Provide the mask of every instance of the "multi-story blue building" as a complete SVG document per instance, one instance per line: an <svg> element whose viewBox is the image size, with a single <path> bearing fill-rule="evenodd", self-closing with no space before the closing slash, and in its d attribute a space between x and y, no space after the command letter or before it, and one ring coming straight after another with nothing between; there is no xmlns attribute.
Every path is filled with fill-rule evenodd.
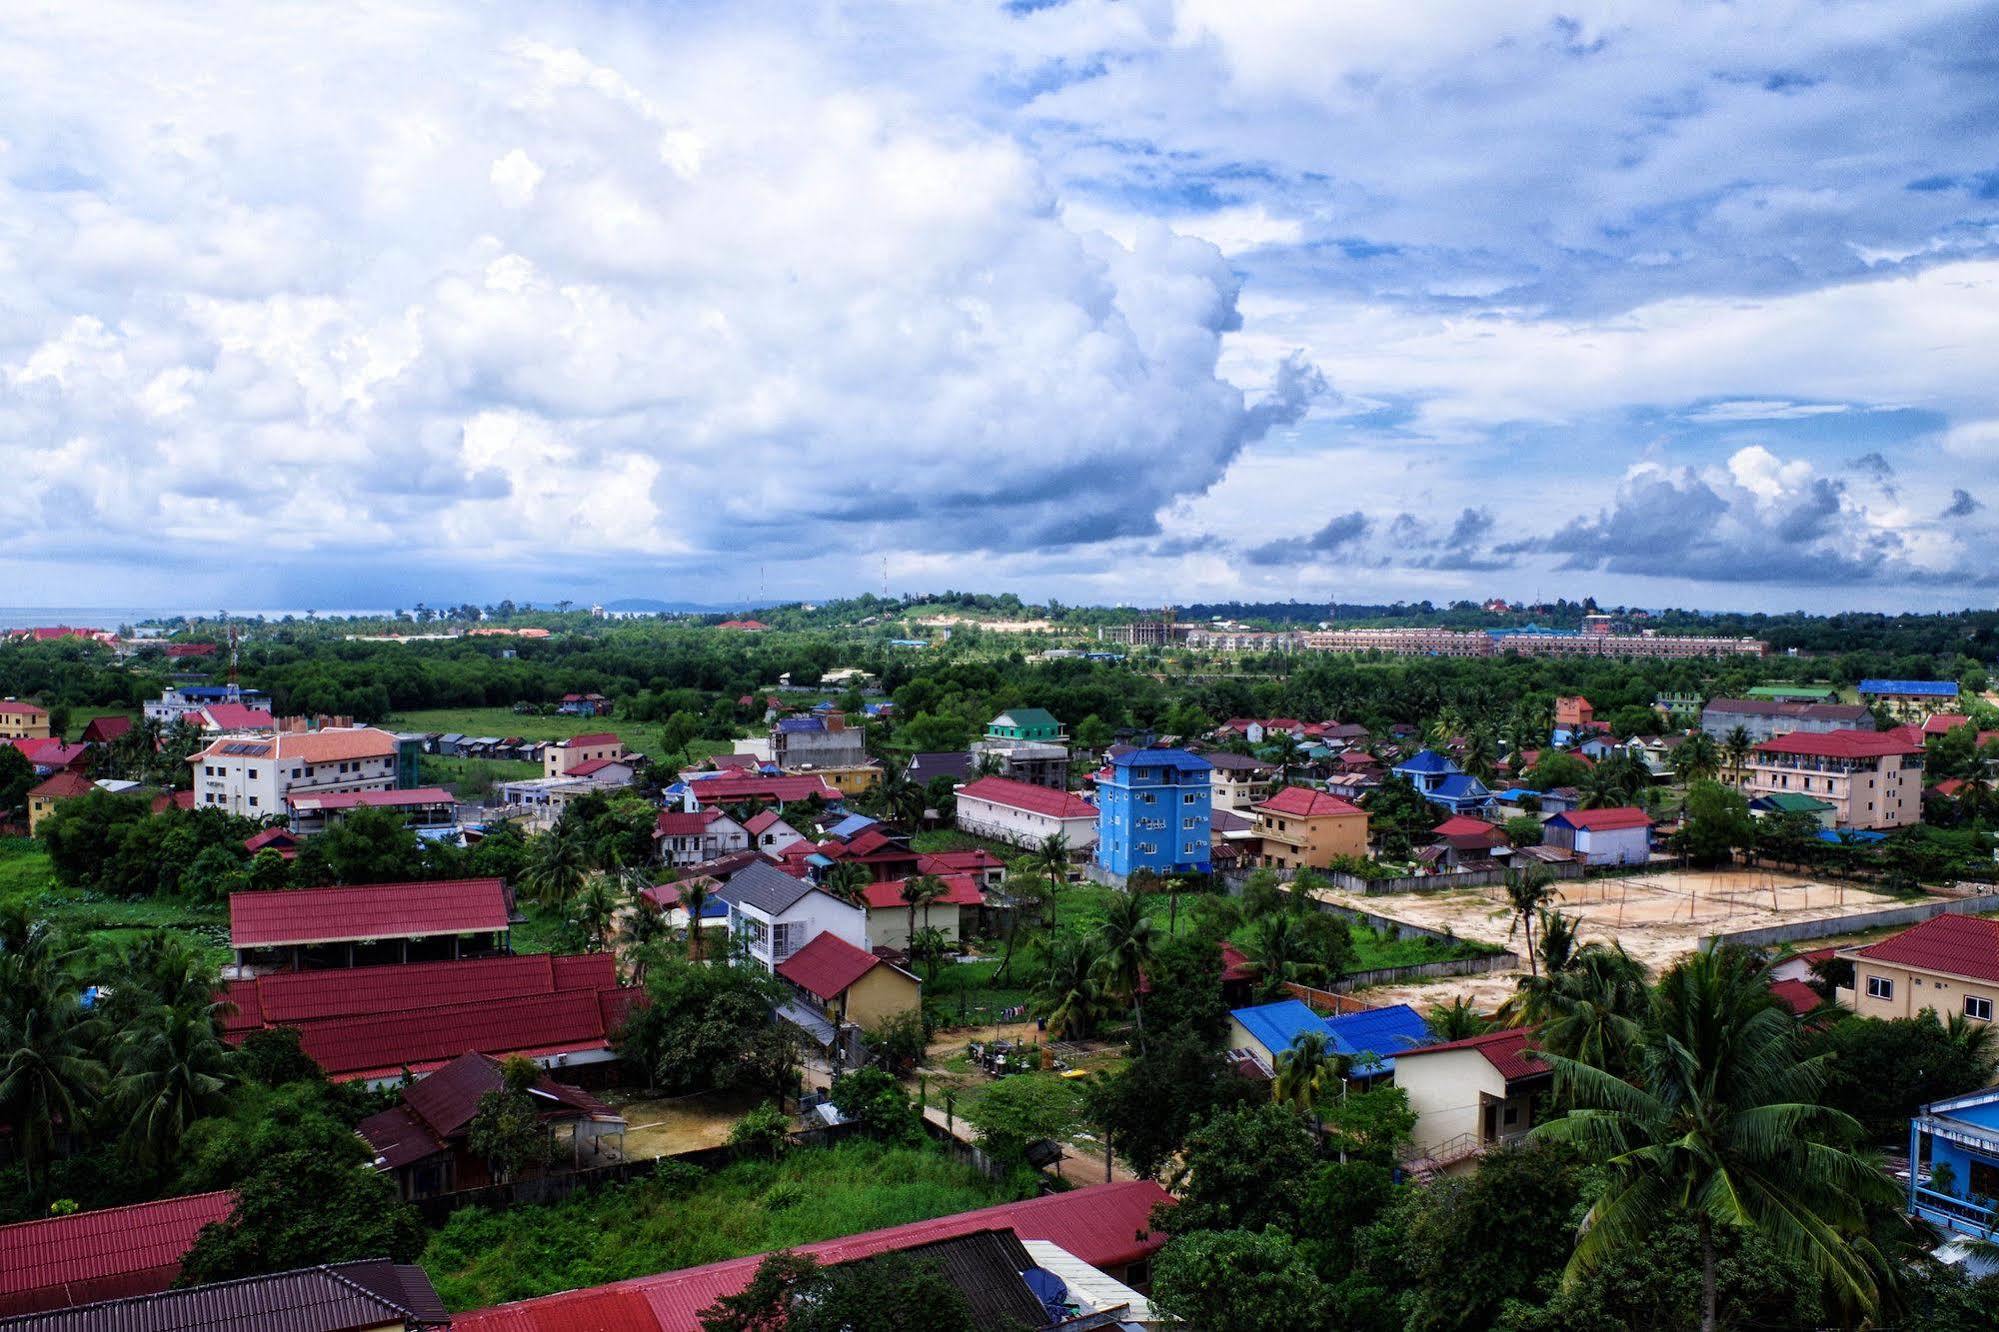
<svg viewBox="0 0 1999 1332"><path fill-rule="evenodd" d="M1909 1154L1910 1166L1908 1212L1956 1233L1982 1239L1990 1238L1999 1227L1999 1088L1987 1089L1925 1105L1911 1121Z"/></svg>
<svg viewBox="0 0 1999 1332"><path fill-rule="evenodd" d="M1108 774L1099 779L1096 864L1119 877L1143 868L1159 874L1210 872L1211 765L1203 758L1180 749L1138 749L1113 757Z"/></svg>

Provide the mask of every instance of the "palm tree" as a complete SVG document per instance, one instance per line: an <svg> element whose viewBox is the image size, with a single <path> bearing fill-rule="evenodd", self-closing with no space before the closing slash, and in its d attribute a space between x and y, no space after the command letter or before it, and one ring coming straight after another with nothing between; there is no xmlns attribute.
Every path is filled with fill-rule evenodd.
<svg viewBox="0 0 1999 1332"><path fill-rule="evenodd" d="M1297 1033L1288 1047L1277 1055L1272 1089L1273 1099L1309 1113L1328 1089L1344 1078L1348 1061L1331 1048L1328 1033L1308 1030Z"/></svg>
<svg viewBox="0 0 1999 1332"><path fill-rule="evenodd" d="M0 994L0 1111L12 1126L14 1142L23 1159L25 1180L31 1193L38 1187L37 1174L54 1150L56 1124L78 1128L97 1101L105 1082L105 1069L94 1053L95 1021L76 997L47 976L23 977L10 965Z"/></svg>
<svg viewBox="0 0 1999 1332"><path fill-rule="evenodd" d="M871 873L866 867L854 862L843 861L836 864L827 873L822 885L825 891L837 899L850 905L865 906L865 891L874 881Z"/></svg>
<svg viewBox="0 0 1999 1332"><path fill-rule="evenodd" d="M918 931L917 914L919 906L924 909L927 922L929 906L947 891L946 885L934 875L920 874L904 880L901 886L899 896L908 907L908 925L906 937L912 944Z"/></svg>
<svg viewBox="0 0 1999 1332"><path fill-rule="evenodd" d="M1468 998L1462 995L1455 998L1448 1004L1433 1005L1427 1012L1428 1024L1435 1035L1443 1042L1462 1040L1483 1033L1490 1024L1473 1006Z"/></svg>
<svg viewBox="0 0 1999 1332"><path fill-rule="evenodd" d="M877 782L871 794L873 807L889 822L907 826L915 824L922 816L925 805L924 789L908 779L901 770L890 767Z"/></svg>
<svg viewBox="0 0 1999 1332"><path fill-rule="evenodd" d="M593 952L607 952L611 935L621 903L616 886L618 879L609 873L597 871L589 874L570 904L571 917L588 937Z"/></svg>
<svg viewBox="0 0 1999 1332"><path fill-rule="evenodd" d="M1720 748L1705 731L1696 730L1681 743L1674 755L1675 772L1681 781L1689 783L1698 780L1712 779L1720 769L1722 757Z"/></svg>
<svg viewBox="0 0 1999 1332"><path fill-rule="evenodd" d="M935 927L925 927L915 932L911 937L909 950L912 957L924 960L926 975L926 983L934 987L938 966L943 955L950 951L950 940L944 931Z"/></svg>
<svg viewBox="0 0 1999 1332"><path fill-rule="evenodd" d="M1143 1033L1142 992L1145 968L1153 959L1158 936L1153 921L1146 913L1143 897L1132 894L1119 894L1110 901L1099 934L1102 951L1100 963L1102 988L1105 992L1129 1004L1142 1042Z"/></svg>
<svg viewBox="0 0 1999 1332"><path fill-rule="evenodd" d="M1259 969L1259 991L1266 999L1283 995L1286 983L1300 983L1318 973L1320 967L1309 959L1304 941L1295 927L1295 918L1290 912L1280 912L1260 918L1254 927L1249 950Z"/></svg>
<svg viewBox="0 0 1999 1332"><path fill-rule="evenodd" d="M1873 1312L1878 1298L1863 1210L1867 1202L1894 1203L1898 1189L1867 1160L1836 1144L1856 1138L1861 1128L1851 1117L1816 1103L1830 1055L1803 1057L1801 1028L1768 992L1768 964L1742 950L1711 945L1671 968L1655 990L1638 1034L1634 1074L1628 1081L1582 1060L1547 1052L1541 1056L1555 1068L1558 1095L1577 1108L1532 1130L1536 1136L1572 1144L1605 1170L1607 1185L1584 1219L1565 1278L1572 1281L1615 1257L1639 1253L1674 1216L1693 1214L1702 1252L1702 1329L1716 1328L1715 1227L1755 1230L1781 1252L1812 1267L1839 1305L1864 1315Z"/></svg>
<svg viewBox="0 0 1999 1332"><path fill-rule="evenodd" d="M1494 779L1497 754L1497 744L1492 731L1482 724L1471 729L1467 734L1461 764L1464 770L1484 782L1490 782Z"/></svg>
<svg viewBox="0 0 1999 1332"><path fill-rule="evenodd" d="M1575 955L1579 940L1574 919L1557 910L1542 909L1538 914L1541 937L1538 952L1547 973L1552 976L1567 969Z"/></svg>
<svg viewBox="0 0 1999 1332"><path fill-rule="evenodd" d="M1094 1025L1101 996L1098 986L1102 949L1096 937L1088 935L1057 936L1050 949L1045 977L1035 994L1036 1004L1045 1016L1050 1035L1059 1039L1070 1034L1087 1035Z"/></svg>
<svg viewBox="0 0 1999 1332"><path fill-rule="evenodd" d="M1999 1034L1989 1022L1975 1021L1960 1012L1951 1014L1945 1026L1948 1039L1980 1072L1981 1080L1989 1082L1995 1066L1999 1066Z"/></svg>
<svg viewBox="0 0 1999 1332"><path fill-rule="evenodd" d="M643 988L648 961L654 950L668 935L664 915L646 894L653 888L646 875L628 872L621 877L624 899L618 913L618 941L632 985Z"/></svg>
<svg viewBox="0 0 1999 1332"><path fill-rule="evenodd" d="M579 837L568 831L556 829L535 838L521 885L529 900L543 906L555 906L566 902L577 892L590 868L589 859Z"/></svg>
<svg viewBox="0 0 1999 1332"><path fill-rule="evenodd" d="M1065 835L1059 833L1048 836L1033 852L1033 866L1047 875L1049 883L1049 892L1045 901L1044 926L1051 934L1055 931L1057 923L1058 894L1068 881L1070 855L1069 841Z"/></svg>
<svg viewBox="0 0 1999 1332"><path fill-rule="evenodd" d="M1722 745L1722 750L1727 756L1732 782L1739 787L1742 783L1746 758L1755 746L1747 728L1739 724L1729 731Z"/></svg>
<svg viewBox="0 0 1999 1332"><path fill-rule="evenodd" d="M1509 871L1506 882L1506 892L1514 917L1514 926L1524 929L1526 955L1530 965L1530 975L1538 976L1538 961L1535 953L1533 928L1536 915L1553 895L1553 876L1543 867L1537 865L1524 871ZM1514 930L1509 927L1509 939Z"/></svg>
<svg viewBox="0 0 1999 1332"><path fill-rule="evenodd" d="M1267 748L1277 767L1276 786L1280 789L1288 784L1292 768L1298 766L1303 756L1303 748L1299 741L1288 732L1279 731L1266 736Z"/></svg>
<svg viewBox="0 0 1999 1332"><path fill-rule="evenodd" d="M110 1084L111 1101L126 1118L127 1131L139 1144L146 1160L157 1162L168 1160L193 1121L223 1108L225 1090L235 1079L233 1054L217 1034L216 1020L222 1005L205 1000L194 1004L156 1005L120 1033L115 1048L116 1075Z"/></svg>
<svg viewBox="0 0 1999 1332"><path fill-rule="evenodd" d="M1591 943L1578 950L1565 970L1524 984L1503 1012L1509 1021L1538 1027L1537 1041L1542 1048L1618 1074L1628 1071L1639 1036L1639 1027L1650 1001L1648 970L1618 944Z"/></svg>
<svg viewBox="0 0 1999 1332"><path fill-rule="evenodd" d="M712 881L704 876L697 876L678 885L680 905L688 914L687 934L691 958L697 962L701 960L703 947L702 922L706 907L711 897L710 889Z"/></svg>

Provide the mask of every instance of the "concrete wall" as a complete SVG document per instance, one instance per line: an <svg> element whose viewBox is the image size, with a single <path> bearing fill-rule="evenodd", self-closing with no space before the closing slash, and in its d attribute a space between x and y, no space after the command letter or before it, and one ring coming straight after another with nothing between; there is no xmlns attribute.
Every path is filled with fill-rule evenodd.
<svg viewBox="0 0 1999 1332"><path fill-rule="evenodd" d="M1927 901L1903 907L1888 908L1702 937L1701 945L1716 941L1756 948L1767 948L1778 944L1862 932L1888 926L1916 924L1942 914L1979 915L1999 912L1999 893L1987 893L1974 897Z"/></svg>

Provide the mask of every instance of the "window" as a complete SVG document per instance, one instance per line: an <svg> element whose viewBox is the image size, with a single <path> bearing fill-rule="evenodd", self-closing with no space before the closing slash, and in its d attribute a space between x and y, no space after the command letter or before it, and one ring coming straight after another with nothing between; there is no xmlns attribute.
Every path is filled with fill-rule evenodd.
<svg viewBox="0 0 1999 1332"><path fill-rule="evenodd" d="M258 807L259 803L259 797L253 796L248 798L248 805L253 808Z"/></svg>
<svg viewBox="0 0 1999 1332"><path fill-rule="evenodd" d="M1874 998L1888 1000L1893 998L1894 990L1894 985L1891 979L1885 977L1869 975L1867 979L1867 993L1870 998Z"/></svg>
<svg viewBox="0 0 1999 1332"><path fill-rule="evenodd" d="M1967 995L1964 1001L1964 1009L1966 1017L1982 1021L1991 1021L1993 1006L1991 998Z"/></svg>
<svg viewBox="0 0 1999 1332"><path fill-rule="evenodd" d="M1183 797L1183 803L1190 805L1195 804L1199 801L1200 797L1199 793L1195 792L1188 792Z"/></svg>
<svg viewBox="0 0 1999 1332"><path fill-rule="evenodd" d="M1183 830L1194 830L1198 825L1198 819L1193 817L1188 817L1183 820Z"/></svg>

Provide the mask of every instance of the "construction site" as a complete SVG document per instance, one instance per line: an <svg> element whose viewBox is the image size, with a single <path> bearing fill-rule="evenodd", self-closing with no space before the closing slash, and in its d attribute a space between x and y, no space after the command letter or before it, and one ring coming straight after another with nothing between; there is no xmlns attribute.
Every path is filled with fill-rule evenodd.
<svg viewBox="0 0 1999 1332"><path fill-rule="evenodd" d="M1703 936L1839 917L1905 904L1903 900L1836 880L1815 879L1767 869L1741 867L1709 870L1664 869L1650 873L1596 877L1554 884L1548 907L1576 920L1580 941L1616 942L1655 971L1697 947ZM1324 888L1314 895L1325 901L1427 929L1524 951L1525 942L1502 885L1372 897ZM1420 1007L1463 995L1487 1011L1514 992L1514 973L1497 972L1430 983L1370 989L1365 997L1372 1003L1409 1002Z"/></svg>

